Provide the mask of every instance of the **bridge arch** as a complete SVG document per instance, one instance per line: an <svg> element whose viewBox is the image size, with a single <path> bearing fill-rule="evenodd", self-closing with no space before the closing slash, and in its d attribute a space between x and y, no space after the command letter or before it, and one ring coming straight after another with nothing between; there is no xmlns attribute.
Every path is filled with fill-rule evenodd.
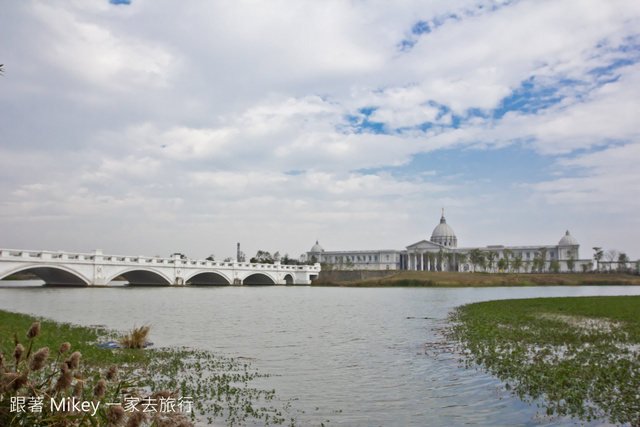
<svg viewBox="0 0 640 427"><path fill-rule="evenodd" d="M122 270L111 276L106 282L107 283L113 280L117 277L120 276L126 279L131 286L167 286L172 285L172 280L165 275L157 271L150 269L133 268L126 270Z"/></svg>
<svg viewBox="0 0 640 427"><path fill-rule="evenodd" d="M185 280L185 283L189 285L199 286L214 285L230 285L231 281L223 274L219 272L205 271L197 272Z"/></svg>
<svg viewBox="0 0 640 427"><path fill-rule="evenodd" d="M292 274L286 274L284 278L285 284L287 285L291 285L295 284L295 282L294 278Z"/></svg>
<svg viewBox="0 0 640 427"><path fill-rule="evenodd" d="M28 272L37 276L43 280L46 285L56 286L60 285L71 286L88 286L92 281L82 274L74 270L64 266L40 265L36 264L18 267L2 274L1 279L16 273L23 272Z"/></svg>
<svg viewBox="0 0 640 427"><path fill-rule="evenodd" d="M251 274L244 278L243 283L245 285L273 285L277 283L273 278L268 275L264 273L255 273Z"/></svg>

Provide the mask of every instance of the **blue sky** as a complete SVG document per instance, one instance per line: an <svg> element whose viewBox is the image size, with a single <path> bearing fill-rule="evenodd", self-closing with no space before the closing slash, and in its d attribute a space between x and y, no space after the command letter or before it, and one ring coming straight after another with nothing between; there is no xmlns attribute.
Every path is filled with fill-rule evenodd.
<svg viewBox="0 0 640 427"><path fill-rule="evenodd" d="M238 241L250 256L259 249L299 255L319 240L327 250L401 248L430 236L443 208L461 246L496 244L535 245L556 243L568 228L581 244L581 257L590 257L593 245L626 252L634 259L640 258L640 173L636 164L640 154L640 5L630 1L576 0L348 2L338 0L265 2L59 1L31 0L6 4L0 36L6 43L0 57L6 71L0 79L0 204L0 235L4 247L80 251L101 248L105 253L165 255L178 251L193 257L232 256Z"/></svg>

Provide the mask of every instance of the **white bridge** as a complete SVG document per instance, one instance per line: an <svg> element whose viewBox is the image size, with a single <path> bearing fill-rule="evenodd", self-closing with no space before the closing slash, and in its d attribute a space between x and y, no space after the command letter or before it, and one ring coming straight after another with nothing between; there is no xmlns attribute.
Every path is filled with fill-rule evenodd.
<svg viewBox="0 0 640 427"><path fill-rule="evenodd" d="M131 285L145 286L192 285L251 285L298 284L307 285L320 274L320 265L283 265L279 263L269 264L184 259L177 254L169 258L134 256L123 256L105 255L99 250L94 250L91 254L43 251L0 249L0 280L15 273L27 272L34 274L42 279L48 285L87 286L103 286L117 278L123 278Z"/></svg>

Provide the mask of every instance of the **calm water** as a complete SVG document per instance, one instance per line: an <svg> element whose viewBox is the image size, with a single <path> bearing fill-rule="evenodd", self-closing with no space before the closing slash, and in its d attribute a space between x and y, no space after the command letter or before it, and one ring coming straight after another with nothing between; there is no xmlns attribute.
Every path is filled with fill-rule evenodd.
<svg viewBox="0 0 640 427"><path fill-rule="evenodd" d="M538 425L546 420L533 418L537 410L498 390L500 383L482 372L461 367L455 354L433 354L425 344L442 341L440 331L451 309L462 304L485 300L549 296L640 295L640 287L452 288L390 288L356 289L352 288L268 287L59 288L15 287L26 282L0 282L0 309L23 312L82 325L104 325L112 329L125 331L135 325L152 324L152 339L157 346L187 346L211 350L220 354L253 358L252 367L273 375L257 381L254 386L275 390L283 400L297 398L293 405L300 425L316 425L328 419L331 425L367 426Z"/></svg>

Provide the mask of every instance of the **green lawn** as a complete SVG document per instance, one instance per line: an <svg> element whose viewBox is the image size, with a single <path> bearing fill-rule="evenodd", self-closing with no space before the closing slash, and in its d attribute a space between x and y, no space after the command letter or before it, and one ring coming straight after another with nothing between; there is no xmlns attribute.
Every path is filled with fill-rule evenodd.
<svg viewBox="0 0 640 427"><path fill-rule="evenodd" d="M469 366L479 366L501 379L506 388L522 399L537 404L550 416L571 416L584 421L600 420L635 425L640 424L640 295L609 297L546 298L482 302L459 307L452 313L450 338L458 340Z"/></svg>

